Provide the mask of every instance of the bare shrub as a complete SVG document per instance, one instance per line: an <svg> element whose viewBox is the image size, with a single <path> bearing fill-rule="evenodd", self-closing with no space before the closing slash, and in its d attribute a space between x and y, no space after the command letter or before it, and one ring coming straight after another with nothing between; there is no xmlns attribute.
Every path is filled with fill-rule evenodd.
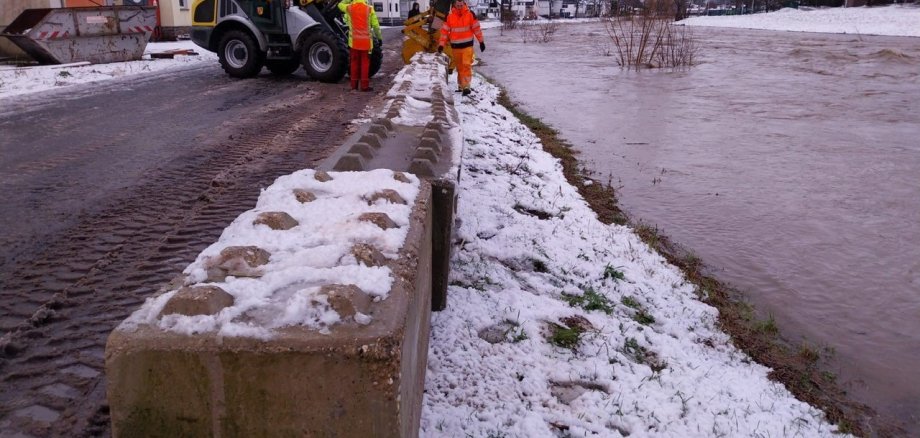
<svg viewBox="0 0 920 438"><path fill-rule="evenodd" d="M616 50L618 63L621 67L634 68L685 68L693 65L698 47L695 42L692 31L684 26L673 26L669 14L661 14L649 10L641 15L635 16L615 17L605 21L605 27L612 43Z"/></svg>
<svg viewBox="0 0 920 438"><path fill-rule="evenodd" d="M527 43L531 42L540 43L548 43L553 40L555 34L558 30L559 26L558 22L551 20L547 21L537 22L523 22L519 24L520 36L522 43Z"/></svg>
<svg viewBox="0 0 920 438"><path fill-rule="evenodd" d="M595 50L597 54L601 56L608 57L613 55L613 48L611 44L610 40L604 39L600 39L595 41L593 45Z"/></svg>
<svg viewBox="0 0 920 438"><path fill-rule="evenodd" d="M501 35L504 35L504 32L507 31L513 30L518 27L521 21L520 15L515 11L506 10L502 12L501 20L502 24L501 29Z"/></svg>
<svg viewBox="0 0 920 438"><path fill-rule="evenodd" d="M547 43L553 40L554 35L557 31L559 26L557 22L551 20L549 21L540 23L538 26L538 31L541 43Z"/></svg>

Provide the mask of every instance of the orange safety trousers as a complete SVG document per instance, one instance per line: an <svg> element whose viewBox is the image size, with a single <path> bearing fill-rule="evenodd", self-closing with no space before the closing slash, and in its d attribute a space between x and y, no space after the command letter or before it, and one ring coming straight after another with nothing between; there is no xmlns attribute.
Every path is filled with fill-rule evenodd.
<svg viewBox="0 0 920 438"><path fill-rule="evenodd" d="M458 87L462 89L469 89L472 78L472 67L474 52L472 45L471 47L459 48L452 48L452 54L454 63L457 69L457 75Z"/></svg>

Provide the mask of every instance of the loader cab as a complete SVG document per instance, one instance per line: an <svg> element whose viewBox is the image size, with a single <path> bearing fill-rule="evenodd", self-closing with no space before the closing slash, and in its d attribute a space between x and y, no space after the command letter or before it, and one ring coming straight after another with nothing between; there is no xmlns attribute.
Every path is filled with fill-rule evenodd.
<svg viewBox="0 0 920 438"><path fill-rule="evenodd" d="M269 33L284 33L284 0L237 0L237 3L246 10L246 14L250 17L255 26L264 32Z"/></svg>

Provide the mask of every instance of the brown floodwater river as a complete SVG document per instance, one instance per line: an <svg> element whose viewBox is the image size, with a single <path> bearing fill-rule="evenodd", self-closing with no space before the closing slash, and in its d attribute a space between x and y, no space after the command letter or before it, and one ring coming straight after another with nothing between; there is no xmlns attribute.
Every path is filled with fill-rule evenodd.
<svg viewBox="0 0 920 438"><path fill-rule="evenodd" d="M620 70L601 23L561 26L550 43L537 43L523 31L487 32L488 49L478 70L497 80L524 109L556 128L581 152L580 160L604 183L611 175L622 205L633 217L654 224L713 268L716 276L743 291L762 315L773 315L785 336L834 350L831 366L852 397L901 422L910 435L920 434L920 38L908 38L704 28L692 28L699 44L698 65L684 72Z"/></svg>

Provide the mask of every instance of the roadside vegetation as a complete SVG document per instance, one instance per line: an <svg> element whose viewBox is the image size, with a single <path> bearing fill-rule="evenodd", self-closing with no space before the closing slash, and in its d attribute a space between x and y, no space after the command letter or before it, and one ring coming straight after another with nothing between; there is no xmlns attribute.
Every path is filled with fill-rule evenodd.
<svg viewBox="0 0 920 438"><path fill-rule="evenodd" d="M638 220L632 220L617 204L616 191L610 182L595 182L588 171L580 166L572 146L561 140L554 129L515 106L506 93L502 92L498 101L515 115L539 137L545 150L560 160L567 180L576 187L604 224L630 225L643 241L684 272L688 280L696 285L700 300L718 309L720 327L731 336L733 343L757 362L771 368L770 378L781 383L798 398L824 411L829 421L838 425L841 431L865 437L870 429L865 420L873 415L871 409L848 399L833 373L824 368L822 359L834 354L828 349L818 348L806 342L794 342L784 339L772 315L761 317L739 291L709 275L703 261L689 250L672 241L655 227ZM582 296L563 296L570 305L608 313L615 304L587 289ZM548 341L562 348L575 348L583 332L570 327L552 327ZM626 296L617 304L629 308L635 321L645 325L655 323L654 319L634 297ZM638 360L663 367L667 364L660 363L637 346L628 343L622 347ZM604 278L620 279L616 267L608 266Z"/></svg>
<svg viewBox="0 0 920 438"><path fill-rule="evenodd" d="M624 68L632 68L638 70L642 68L689 68L695 64L699 47L691 29L685 26L674 26L673 22L678 19L670 1L650 0L639 13L608 17L604 22L607 33L616 54L618 64Z"/></svg>

